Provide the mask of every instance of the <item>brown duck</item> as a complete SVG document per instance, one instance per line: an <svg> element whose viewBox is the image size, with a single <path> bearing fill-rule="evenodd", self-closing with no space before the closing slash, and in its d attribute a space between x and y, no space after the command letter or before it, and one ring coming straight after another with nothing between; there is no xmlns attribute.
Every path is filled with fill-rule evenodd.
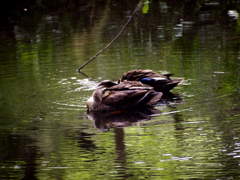
<svg viewBox="0 0 240 180"><path fill-rule="evenodd" d="M87 107L88 110L93 111L115 111L128 110L131 108L141 107L146 106L152 106L156 104L161 98L163 93L159 92L155 92L152 87L147 86L143 84L139 81L124 81L117 84L110 81L103 81L98 85L97 89L93 92L92 97L89 98L86 103Z"/></svg>
<svg viewBox="0 0 240 180"><path fill-rule="evenodd" d="M132 81L138 81L142 82L142 83L153 87L155 91L162 92L168 92L174 88L176 86L182 82L183 82L184 79L182 78L176 79L172 79L169 77L173 75L174 74L169 74L163 75L156 73L151 70L132 70L128 72L123 74L122 78L118 81L119 83L125 81L123 80Z"/></svg>

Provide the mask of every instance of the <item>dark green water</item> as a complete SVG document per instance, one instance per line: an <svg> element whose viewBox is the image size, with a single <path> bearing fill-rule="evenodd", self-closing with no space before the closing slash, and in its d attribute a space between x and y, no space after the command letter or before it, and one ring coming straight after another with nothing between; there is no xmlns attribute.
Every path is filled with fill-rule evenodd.
<svg viewBox="0 0 240 180"><path fill-rule="evenodd" d="M65 179L183 179L240 179L240 173L240 63L240 20L236 11L221 13L218 7L206 11L196 8L186 10L164 2L151 2L149 6L149 11L145 14L139 11L128 27L115 43L81 71L85 74L80 74L75 70L84 63L114 38L127 20L128 16L135 6L119 5L108 3L96 7L95 11L87 8L80 8L78 13L74 12L69 12L65 14L46 13L30 16L24 15L19 22L13 25L0 25L0 168L0 179ZM172 92L180 95L183 99L183 103L174 103L157 107L154 111L134 112L120 116L111 116L107 114L87 114L85 105L85 101L89 98L99 82L106 79L117 80L123 73L133 69L151 69L160 73L173 73L177 77L185 78L184 83L175 88Z"/></svg>

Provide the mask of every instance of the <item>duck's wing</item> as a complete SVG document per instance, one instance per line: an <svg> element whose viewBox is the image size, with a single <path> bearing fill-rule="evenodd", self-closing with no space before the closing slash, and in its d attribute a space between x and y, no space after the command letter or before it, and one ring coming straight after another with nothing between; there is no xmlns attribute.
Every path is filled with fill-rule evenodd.
<svg viewBox="0 0 240 180"><path fill-rule="evenodd" d="M153 75L155 75L153 74L155 73L150 70L132 70L130 71L129 71L123 74L120 80L121 82L125 80L132 81L137 81L145 77L149 77Z"/></svg>
<svg viewBox="0 0 240 180"><path fill-rule="evenodd" d="M144 78L158 79L165 80L170 80L170 77L172 74L163 75L156 73L151 70L147 69L148 70L132 70L128 72L123 74L123 75L119 81L120 82L125 81L123 80L134 81L138 81Z"/></svg>
<svg viewBox="0 0 240 180"><path fill-rule="evenodd" d="M125 80L119 84L118 85L119 88L125 88L126 87L130 89L135 89L137 87L149 87L147 88L142 88L145 89L153 89L151 87L145 84L140 81L131 81Z"/></svg>
<svg viewBox="0 0 240 180"><path fill-rule="evenodd" d="M102 100L102 103L106 105L115 106L119 106L137 102L146 95L149 91L149 89L145 89L137 88L137 86L134 90L133 88L131 89L124 87L126 88L118 89L110 89L105 91L105 96Z"/></svg>
<svg viewBox="0 0 240 180"><path fill-rule="evenodd" d="M154 90L157 91L163 92L169 91L172 89L184 80L183 78L175 79L169 78L174 74L166 74L164 75L153 72L150 70L133 70L123 74L123 75L119 81L117 82L131 81L140 81L144 84L154 87Z"/></svg>
<svg viewBox="0 0 240 180"><path fill-rule="evenodd" d="M162 95L162 93L156 92L153 91L151 87L137 87L129 86L131 87L124 86L124 88L114 87L111 88L105 91L106 95L102 100L102 103L106 105L113 106L123 106L128 107L142 105L149 105L154 104L160 100Z"/></svg>

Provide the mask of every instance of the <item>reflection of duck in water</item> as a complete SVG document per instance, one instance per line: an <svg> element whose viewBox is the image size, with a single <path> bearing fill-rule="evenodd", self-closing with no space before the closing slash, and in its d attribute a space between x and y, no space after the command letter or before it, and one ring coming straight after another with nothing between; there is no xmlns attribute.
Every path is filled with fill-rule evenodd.
<svg viewBox="0 0 240 180"><path fill-rule="evenodd" d="M88 118L92 120L94 120L94 124L96 128L103 132L106 132L110 130L108 129L115 127L115 128L119 128L127 126L131 126L136 124L138 122L151 120L153 114L160 114L160 111L151 107L148 108L141 108L137 110L135 109L130 110L132 111L110 111L106 112L92 111L88 111L87 114Z"/></svg>
<svg viewBox="0 0 240 180"><path fill-rule="evenodd" d="M141 107L148 106L152 106L156 104L161 98L163 93L159 92L155 92L152 87L144 85L139 81L124 81L117 84L110 81L104 81L99 84L97 88L93 93L92 97L89 98L86 103L87 105L88 110L93 111L110 111L127 110L131 108Z"/></svg>
<svg viewBox="0 0 240 180"><path fill-rule="evenodd" d="M117 82L123 82L124 80L131 81L139 81L143 83L144 84L154 87L154 90L160 92L164 92L162 93L168 92L174 88L174 87L183 82L184 78L172 79L169 77L173 75L174 74L169 74L163 75L156 73L150 70L132 70L128 72L123 74L123 75L119 81Z"/></svg>
<svg viewBox="0 0 240 180"><path fill-rule="evenodd" d="M167 92L165 93L164 93L161 99L157 104L158 106L161 105L177 104L183 103L184 101L182 97L180 95L172 93L173 92Z"/></svg>

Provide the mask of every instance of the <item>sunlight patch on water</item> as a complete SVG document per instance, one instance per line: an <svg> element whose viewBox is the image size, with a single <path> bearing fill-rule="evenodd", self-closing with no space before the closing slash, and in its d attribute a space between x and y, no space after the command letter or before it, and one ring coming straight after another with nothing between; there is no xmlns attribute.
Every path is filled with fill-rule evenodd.
<svg viewBox="0 0 240 180"><path fill-rule="evenodd" d="M193 83L189 82L195 80L193 79L184 79L183 83L182 81L181 84L182 85L191 85Z"/></svg>
<svg viewBox="0 0 240 180"><path fill-rule="evenodd" d="M90 91L96 89L99 83L100 82L96 82L89 79L81 79L76 81L78 82L73 84L77 85L76 84L81 86L77 88L76 87L75 91Z"/></svg>
<svg viewBox="0 0 240 180"><path fill-rule="evenodd" d="M48 169L67 169L69 167L47 167L46 171Z"/></svg>
<svg viewBox="0 0 240 180"><path fill-rule="evenodd" d="M186 124L199 123L210 122L208 121L190 121L188 122L183 122L180 124Z"/></svg>
<svg viewBox="0 0 240 180"><path fill-rule="evenodd" d="M163 156L171 156L173 155L169 153L167 154L163 154Z"/></svg>
<svg viewBox="0 0 240 180"><path fill-rule="evenodd" d="M176 160L183 161L188 160L194 157L171 157L171 160Z"/></svg>
<svg viewBox="0 0 240 180"><path fill-rule="evenodd" d="M78 105L74 104L62 103L55 103L62 106L73 107L85 107L85 105ZM60 109L65 109L67 108L59 107L57 108Z"/></svg>
<svg viewBox="0 0 240 180"><path fill-rule="evenodd" d="M213 73L218 74L224 74L225 72L218 71L214 71Z"/></svg>
<svg viewBox="0 0 240 180"><path fill-rule="evenodd" d="M135 164L141 164L146 162L137 161L139 162L135 162Z"/></svg>
<svg viewBox="0 0 240 180"><path fill-rule="evenodd" d="M185 161L190 159L194 157L171 157L171 158L164 160L160 160L160 162L169 161L177 161L175 160L181 161Z"/></svg>
<svg viewBox="0 0 240 180"><path fill-rule="evenodd" d="M69 79L63 79L58 82L60 84L68 84L72 83L67 80Z"/></svg>
<svg viewBox="0 0 240 180"><path fill-rule="evenodd" d="M60 84L64 84L62 85L69 84L77 85L79 86L79 85L81 86L73 90L74 91L90 91L96 89L97 85L98 87L99 82L94 81L87 78L83 79L77 79L76 77L72 77L69 79L62 79L59 81L57 82ZM74 80L76 80L76 82L71 82Z"/></svg>
<svg viewBox="0 0 240 180"><path fill-rule="evenodd" d="M185 111L193 111L193 109L191 108L187 108L189 109L185 109L177 111L173 111L165 112L161 113L162 115L171 114L177 113Z"/></svg>
<svg viewBox="0 0 240 180"><path fill-rule="evenodd" d="M235 18L233 19L238 19L239 15L239 13L235 10L229 10L228 13L229 16Z"/></svg>

